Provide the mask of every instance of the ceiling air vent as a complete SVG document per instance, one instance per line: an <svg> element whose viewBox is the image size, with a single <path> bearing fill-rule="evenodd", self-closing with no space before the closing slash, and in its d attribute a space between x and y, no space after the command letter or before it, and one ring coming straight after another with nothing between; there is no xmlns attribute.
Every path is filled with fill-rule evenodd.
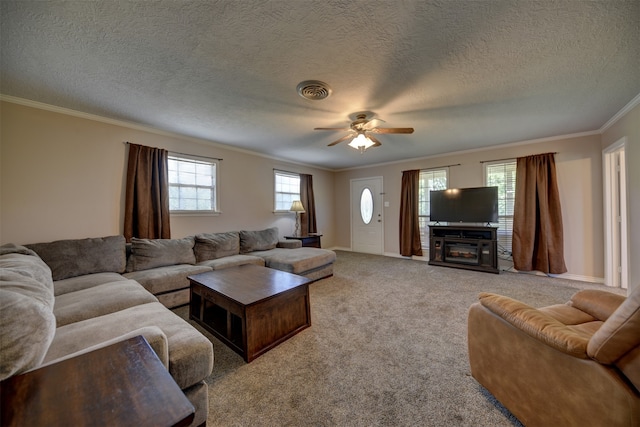
<svg viewBox="0 0 640 427"><path fill-rule="evenodd" d="M308 80L302 82L297 85L297 91L300 96L307 99L312 100L322 100L328 97L332 92L331 88L325 83L321 81L313 80Z"/></svg>

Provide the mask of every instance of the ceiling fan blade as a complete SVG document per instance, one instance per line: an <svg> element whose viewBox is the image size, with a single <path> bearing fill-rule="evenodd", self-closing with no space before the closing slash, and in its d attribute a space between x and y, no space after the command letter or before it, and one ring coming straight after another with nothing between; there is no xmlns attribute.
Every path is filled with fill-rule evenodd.
<svg viewBox="0 0 640 427"><path fill-rule="evenodd" d="M371 130L376 128L378 124L377 122L384 123L386 122L382 119L374 118L370 120L363 125L364 130L370 131Z"/></svg>
<svg viewBox="0 0 640 427"><path fill-rule="evenodd" d="M327 145L329 146L333 146L339 143L348 139L351 139L355 136L351 135L347 135Z"/></svg>
<svg viewBox="0 0 640 427"><path fill-rule="evenodd" d="M368 131L370 132L380 134L411 134L415 131L414 130L413 128L375 128Z"/></svg>
<svg viewBox="0 0 640 427"><path fill-rule="evenodd" d="M351 128L314 128L314 130L322 130L339 131L351 131Z"/></svg>
<svg viewBox="0 0 640 427"><path fill-rule="evenodd" d="M382 145L380 141L378 139L371 135L367 135L367 139L368 138L374 143L373 146L374 147L380 146Z"/></svg>

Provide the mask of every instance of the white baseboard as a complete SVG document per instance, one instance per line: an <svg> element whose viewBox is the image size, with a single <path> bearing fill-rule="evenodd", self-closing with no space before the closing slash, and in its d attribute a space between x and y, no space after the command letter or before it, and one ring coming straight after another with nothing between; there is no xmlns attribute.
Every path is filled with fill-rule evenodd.
<svg viewBox="0 0 640 427"><path fill-rule="evenodd" d="M589 276L585 276L567 273L561 274L549 274L550 277L566 279L571 280L581 281L598 284L604 284L604 278Z"/></svg>
<svg viewBox="0 0 640 427"><path fill-rule="evenodd" d="M580 281L597 284L604 284L604 278L591 276L586 276L568 273L558 274L547 274L540 272L520 272L514 269L513 268L512 272L520 274L531 274L571 280ZM428 262L428 255L424 256L415 256L409 257L403 256L398 253L385 252L381 255L389 257L405 259L410 259L419 261ZM335 250L351 252L353 251L350 247L332 247L331 250ZM503 268L501 271L505 271Z"/></svg>

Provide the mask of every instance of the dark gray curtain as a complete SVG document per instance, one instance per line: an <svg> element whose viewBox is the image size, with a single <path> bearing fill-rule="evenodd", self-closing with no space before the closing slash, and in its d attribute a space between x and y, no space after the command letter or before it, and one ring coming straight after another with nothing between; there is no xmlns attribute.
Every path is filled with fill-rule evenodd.
<svg viewBox="0 0 640 427"><path fill-rule="evenodd" d="M128 143L129 149L125 201L124 236L129 243L132 237L145 238L170 238L168 175L168 150L159 149Z"/></svg>
<svg viewBox="0 0 640 427"><path fill-rule="evenodd" d="M554 154L549 153L517 158L516 181L516 188L514 208L513 239L512 245L514 268L520 271L540 271L546 273L559 274L567 271L565 264L563 252L563 228L560 201L557 184Z"/></svg>
<svg viewBox="0 0 640 427"><path fill-rule="evenodd" d="M407 171L403 171L401 189L400 216L399 231L400 245L400 252L402 256L422 256L422 252L420 236L418 198L419 200L419 170L411 170Z"/></svg>
<svg viewBox="0 0 640 427"><path fill-rule="evenodd" d="M305 213L302 213L300 217L301 223L301 233L304 237L310 233L317 233L316 216L315 204L313 188L313 179L312 175L306 174L300 174L300 191L301 201L305 209Z"/></svg>

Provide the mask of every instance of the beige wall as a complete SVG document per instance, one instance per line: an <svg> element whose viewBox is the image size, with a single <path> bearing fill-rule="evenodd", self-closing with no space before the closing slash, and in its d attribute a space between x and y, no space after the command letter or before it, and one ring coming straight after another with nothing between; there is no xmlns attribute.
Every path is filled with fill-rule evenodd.
<svg viewBox="0 0 640 427"><path fill-rule="evenodd" d="M568 270L567 277L600 282L604 275L603 229L601 145L599 133L567 139L559 139L529 144L505 146L501 148L431 158L346 171L336 173L335 183L336 229L336 246L350 248L350 179L383 176L385 200L390 206L384 208L384 253L399 255L399 212L401 179L402 171L412 169L425 169L455 164L461 165L451 167L449 173L449 188L483 186L483 161L487 161L557 151L556 160L564 226L565 258Z"/></svg>
<svg viewBox="0 0 640 427"><path fill-rule="evenodd" d="M508 158L553 151L556 155L565 236L565 255L569 277L598 281L604 277L602 170L602 149L627 136L631 270L631 287L640 283L640 188L632 183L640 182L640 169L633 167L640 164L640 107L636 107L602 134L596 134L524 144L514 144L488 150L463 153L345 171L332 172L257 156L210 143L7 102L0 104L1 122L0 157L0 242L31 243L61 239L103 236L122 233L126 147L124 141L165 148L173 151L223 158L220 168L220 206L223 213L217 216L172 216L172 236L179 237L205 231L225 231L235 229L258 229L270 226L278 226L282 236L293 230L294 215L272 213L273 185L273 168L313 174L319 229L323 234L323 247L350 248L350 179L383 176L385 200L390 206L384 208L384 253L392 255L399 254L398 230L401 171L409 169L425 169L460 163L450 168L449 187L469 187L483 185L483 169L481 161Z"/></svg>
<svg viewBox="0 0 640 427"><path fill-rule="evenodd" d="M627 212L629 231L629 284L630 289L640 286L640 105L638 105L602 133L602 150L615 143L622 138L626 136L626 144L625 153L627 177Z"/></svg>
<svg viewBox="0 0 640 427"><path fill-rule="evenodd" d="M1 102L0 215L0 244L11 242L24 244L62 239L93 237L121 234L123 229L124 184L127 152L125 141L190 154L224 158L220 165L220 206L222 214L215 216L171 216L172 237L180 237L206 231L214 232L242 229L253 230L274 226L279 227L281 235L290 234L294 226L294 214L273 214L273 168L313 175L318 227L324 234L323 247L333 246L333 172L289 163L224 148L218 145L94 120L6 102Z"/></svg>

